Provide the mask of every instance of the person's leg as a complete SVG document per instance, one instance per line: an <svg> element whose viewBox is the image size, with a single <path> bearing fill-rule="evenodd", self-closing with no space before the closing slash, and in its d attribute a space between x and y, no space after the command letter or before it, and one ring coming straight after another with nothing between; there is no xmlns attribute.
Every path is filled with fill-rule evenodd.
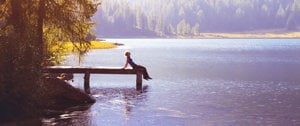
<svg viewBox="0 0 300 126"><path fill-rule="evenodd" d="M143 78L147 80L150 79L152 79L149 75L146 68L144 66L138 65L137 64L137 69L142 70L143 74Z"/></svg>

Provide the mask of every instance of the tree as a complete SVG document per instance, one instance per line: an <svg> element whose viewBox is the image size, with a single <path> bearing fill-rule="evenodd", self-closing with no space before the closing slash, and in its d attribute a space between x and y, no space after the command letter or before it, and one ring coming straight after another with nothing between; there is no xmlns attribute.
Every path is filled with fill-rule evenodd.
<svg viewBox="0 0 300 126"><path fill-rule="evenodd" d="M169 34L173 35L176 34L175 31L174 27L170 24L169 24L167 28Z"/></svg>
<svg viewBox="0 0 300 126"><path fill-rule="evenodd" d="M177 28L177 34L181 35L185 35L190 33L191 27L190 29L190 24L189 24L184 20L186 19L183 19L178 23Z"/></svg>
<svg viewBox="0 0 300 126"><path fill-rule="evenodd" d="M199 35L199 31L200 25L197 23L196 23L191 30L191 33L194 35Z"/></svg>
<svg viewBox="0 0 300 126"><path fill-rule="evenodd" d="M285 15L285 10L284 10L282 5L280 5L276 14L276 17L281 18L285 17L286 13Z"/></svg>
<svg viewBox="0 0 300 126"><path fill-rule="evenodd" d="M37 108L40 104L41 97L44 92L43 87L42 71L43 63L47 56L52 54L48 50L47 46L51 43L63 42L64 41L80 42L82 46L77 48L86 47L82 50L85 51L88 46L84 46L86 41L85 38L93 25L90 20L90 19L96 11L98 3L94 3L89 0L25 0L0 0L0 29L0 72L4 74L0 74L0 109L1 113L0 117L0 121L8 117L7 114L13 117L23 112L36 114L35 113L33 108Z"/></svg>
<svg viewBox="0 0 300 126"><path fill-rule="evenodd" d="M297 2L299 1L295 0L293 1L294 2L290 4L289 12L290 11L287 21L286 26L287 31L288 30L295 30L296 28L297 23L296 22L296 16L298 12L299 14L299 11L297 9Z"/></svg>
<svg viewBox="0 0 300 126"><path fill-rule="evenodd" d="M47 31L43 33L46 35L46 41L48 40L47 36L51 36L53 33L57 33L56 36L61 36L58 38L51 38L52 40L51 41L57 42L70 41L75 42L79 42L81 46L76 48L81 52L83 52L87 51L87 48L81 48L84 47L88 47L89 42L88 44L85 39L87 35L91 32L91 28L93 27L94 23L92 23L90 19L96 11L99 4L94 3L89 0L64 0L57 2L53 2L52 0L48 0L44 2L47 6L44 7L45 11L44 28ZM56 32L59 31L61 32Z"/></svg>
<svg viewBox="0 0 300 126"><path fill-rule="evenodd" d="M142 11L140 7L137 7L136 10L136 16L135 14L136 18L135 16L136 22L136 28L138 29L142 29L143 24L142 17Z"/></svg>
<svg viewBox="0 0 300 126"><path fill-rule="evenodd" d="M36 20L30 20L30 15L28 15L28 12L34 11L33 5L34 6L33 1L11 0L7 0L1 5L5 7L1 9L3 16L2 20L3 24L1 27L0 38L1 41L0 46L1 53L0 54L0 72L4 74L0 74L0 102L1 106L0 107L2 113L5 117L0 119L1 120L6 119L7 117L16 115L19 112L28 113L30 110L26 108L33 108L35 102L39 97L33 97L38 92L35 89L41 81L39 76L41 71L39 62L41 57L40 53L35 50L37 38L36 34L37 32L36 26L34 24ZM21 102L22 106L18 106ZM32 113L36 113L33 110ZM5 116L7 114L10 116ZM31 7L28 6L32 5Z"/></svg>

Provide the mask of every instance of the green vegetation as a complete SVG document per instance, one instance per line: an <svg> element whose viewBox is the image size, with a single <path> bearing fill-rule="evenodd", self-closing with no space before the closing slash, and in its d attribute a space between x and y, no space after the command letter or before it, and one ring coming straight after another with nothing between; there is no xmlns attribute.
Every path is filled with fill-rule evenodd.
<svg viewBox="0 0 300 126"><path fill-rule="evenodd" d="M106 42L92 41L91 44L91 49L106 49L115 48L118 46L115 44L110 42Z"/></svg>
<svg viewBox="0 0 300 126"><path fill-rule="evenodd" d="M149 0L104 0L103 3L96 14L92 19L99 22L96 26L97 31L96 32L97 36L114 37L158 37L197 36L202 33L239 33L243 32L280 29L284 32L299 31L300 21L300 0L155 0L157 1Z"/></svg>
<svg viewBox="0 0 300 126"><path fill-rule="evenodd" d="M99 41L90 41L82 45L80 42L57 42L53 47L52 45L50 49L49 47L49 52L52 52L52 56L55 56L53 60L53 58L49 58L52 60L47 60L49 61L44 64L46 65L52 65L59 64L64 61L64 57L68 54L73 53L78 53L79 55L79 56L87 52L88 50L93 49L108 49L115 48L118 46L111 42Z"/></svg>
<svg viewBox="0 0 300 126"><path fill-rule="evenodd" d="M61 52L64 56L64 54L73 53L78 51L77 48L78 47L80 47L80 43L67 42L63 42L59 45L53 46L50 50L51 52L55 52L57 50L61 50ZM90 41L89 49L109 49L118 47L113 43L111 42L95 41Z"/></svg>
<svg viewBox="0 0 300 126"><path fill-rule="evenodd" d="M98 3L94 3L90 0L25 0L0 0L0 74L0 122L18 118L24 116L29 117L38 115L48 102L44 100L44 96L48 94L42 71L43 65L47 64L46 62L49 57L57 57L60 53L62 49L57 49L56 52L49 50L58 44L58 42L67 41L80 43L80 45L75 48L81 53L86 52L90 47L89 39L92 38L93 34L91 30L94 24L90 19L97 10Z"/></svg>

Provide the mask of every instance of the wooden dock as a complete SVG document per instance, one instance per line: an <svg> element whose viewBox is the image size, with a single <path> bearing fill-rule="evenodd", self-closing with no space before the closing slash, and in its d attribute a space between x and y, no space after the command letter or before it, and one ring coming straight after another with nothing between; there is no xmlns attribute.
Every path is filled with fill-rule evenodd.
<svg viewBox="0 0 300 126"><path fill-rule="evenodd" d="M142 92L142 71L133 69L123 69L119 67L97 67L79 66L48 66L44 68L44 73L65 73L80 74L84 74L84 89L86 93L90 94L90 74L132 74L136 75L136 90Z"/></svg>

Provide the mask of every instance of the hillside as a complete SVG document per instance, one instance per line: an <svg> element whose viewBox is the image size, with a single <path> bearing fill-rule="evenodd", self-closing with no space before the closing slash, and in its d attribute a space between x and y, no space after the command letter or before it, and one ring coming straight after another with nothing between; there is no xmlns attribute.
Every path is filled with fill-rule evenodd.
<svg viewBox="0 0 300 126"><path fill-rule="evenodd" d="M93 19L97 23L95 27L96 35L99 37L155 37L190 36L196 36L202 33L221 33L244 32L254 31L280 29L285 32L292 31L299 31L300 21L300 0L237 0L167 0L158 0L154 1L150 0L104 0Z"/></svg>

